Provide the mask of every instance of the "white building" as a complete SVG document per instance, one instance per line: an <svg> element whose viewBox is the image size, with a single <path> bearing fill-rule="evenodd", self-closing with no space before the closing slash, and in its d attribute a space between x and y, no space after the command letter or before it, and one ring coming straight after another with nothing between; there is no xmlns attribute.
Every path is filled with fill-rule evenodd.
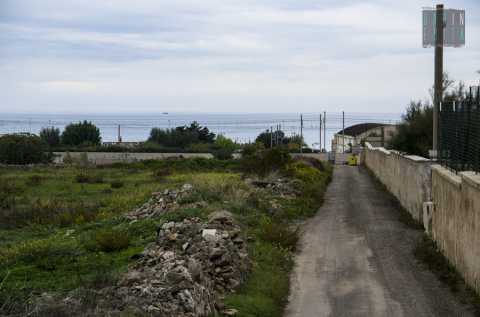
<svg viewBox="0 0 480 317"><path fill-rule="evenodd" d="M368 142L374 146L381 146L385 147L398 130L396 125L373 123L362 123L345 128L345 131L342 130L335 134L332 143L332 152L337 153L349 153L356 147L363 145L364 142Z"/></svg>

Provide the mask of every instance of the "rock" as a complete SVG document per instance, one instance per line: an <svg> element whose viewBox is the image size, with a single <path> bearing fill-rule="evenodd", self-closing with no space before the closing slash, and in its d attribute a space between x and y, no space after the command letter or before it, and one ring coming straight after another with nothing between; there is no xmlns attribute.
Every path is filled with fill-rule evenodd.
<svg viewBox="0 0 480 317"><path fill-rule="evenodd" d="M194 189L191 184L185 184L178 190L173 190L167 189L162 192L156 192L152 193L152 197L144 204L140 207L133 211L128 213L124 217L130 221L134 221L139 219L152 218L157 217L167 212L171 212L175 210L179 207L178 201L191 193ZM202 202L197 202L194 204L200 204L203 206Z"/></svg>
<svg viewBox="0 0 480 317"><path fill-rule="evenodd" d="M225 316L234 316L238 314L238 310L234 309L229 309L222 311L222 314Z"/></svg>
<svg viewBox="0 0 480 317"><path fill-rule="evenodd" d="M211 242L216 241L217 237L216 236L217 230L215 229L203 229L202 234L202 238L206 240L207 241Z"/></svg>
<svg viewBox="0 0 480 317"><path fill-rule="evenodd" d="M193 185L189 184L185 184L182 186L182 190L185 191L189 191L193 189Z"/></svg>
<svg viewBox="0 0 480 317"><path fill-rule="evenodd" d="M209 223L214 223L229 224L233 224L234 220L234 219L233 215L230 212L223 210L212 213L212 214L209 215L208 220Z"/></svg>
<svg viewBox="0 0 480 317"><path fill-rule="evenodd" d="M171 316L196 317L217 316L222 313L226 316L234 316L238 312L230 309L226 309L222 302L224 295L235 290L245 279L251 266L246 246L241 237L240 227L234 223L232 215L224 210L212 215L208 222L203 222L198 218L191 218L178 222L168 222L159 227L157 241L151 244L139 255L135 257L136 261L131 263L127 272L121 276L117 285L98 290L95 296L99 300L92 313L88 312L81 316L119 316L120 312L133 311L139 316ZM77 300L78 304L72 301L71 307L80 310L82 301ZM71 297L78 299L83 297ZM52 301L58 301L55 297Z"/></svg>

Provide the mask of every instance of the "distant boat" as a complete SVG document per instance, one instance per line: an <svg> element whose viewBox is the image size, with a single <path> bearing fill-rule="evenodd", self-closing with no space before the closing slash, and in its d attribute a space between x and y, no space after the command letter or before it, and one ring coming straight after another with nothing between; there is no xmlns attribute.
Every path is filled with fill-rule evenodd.
<svg viewBox="0 0 480 317"><path fill-rule="evenodd" d="M166 112L161 113L164 115L168 115L170 113Z"/></svg>

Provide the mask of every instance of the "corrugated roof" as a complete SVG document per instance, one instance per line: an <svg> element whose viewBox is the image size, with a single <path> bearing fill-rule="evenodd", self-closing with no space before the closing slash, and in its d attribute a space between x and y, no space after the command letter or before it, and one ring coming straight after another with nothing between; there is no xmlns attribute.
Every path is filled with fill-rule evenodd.
<svg viewBox="0 0 480 317"><path fill-rule="evenodd" d="M383 126L388 126L387 124L375 123L361 123L363 124L358 124L345 128L345 135L351 136L355 137L369 130ZM343 134L343 129L336 134Z"/></svg>

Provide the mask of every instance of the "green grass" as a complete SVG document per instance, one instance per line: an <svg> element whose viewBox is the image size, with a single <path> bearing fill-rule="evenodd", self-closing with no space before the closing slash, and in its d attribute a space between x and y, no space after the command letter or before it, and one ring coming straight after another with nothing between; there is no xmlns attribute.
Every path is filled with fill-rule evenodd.
<svg viewBox="0 0 480 317"><path fill-rule="evenodd" d="M304 218L314 214L322 202L323 193L330 178L330 171L320 172L300 163L291 166L287 175L298 179L297 184L305 195L292 199L280 198L267 190L260 190L247 185L239 171L237 161L196 160L174 160L121 164L103 168L47 167L23 169L11 168L0 168L0 185L0 195L9 199L9 206L0 206L0 308L0 314L18 312L19 307L33 294L48 292L66 293L79 288L97 288L114 283L120 273L126 270L132 256L142 251L147 245L155 240L157 228L166 221L180 221L186 218L195 217L206 219L209 213L223 209L233 212L249 236L253 237L254 242L250 243L249 250L253 264L252 271L246 283L235 293L226 297L227 307L237 308L242 316L280 316L288 296L289 280L293 254L299 233L291 224L293 220ZM143 204L150 196L152 192L177 188L188 182L194 186L194 191L180 201L179 209L155 219L141 220L130 224L118 216ZM272 216L269 210L271 200L275 200L280 207ZM200 201L207 202L201 205L191 204ZM111 186L120 182L122 186Z"/></svg>

